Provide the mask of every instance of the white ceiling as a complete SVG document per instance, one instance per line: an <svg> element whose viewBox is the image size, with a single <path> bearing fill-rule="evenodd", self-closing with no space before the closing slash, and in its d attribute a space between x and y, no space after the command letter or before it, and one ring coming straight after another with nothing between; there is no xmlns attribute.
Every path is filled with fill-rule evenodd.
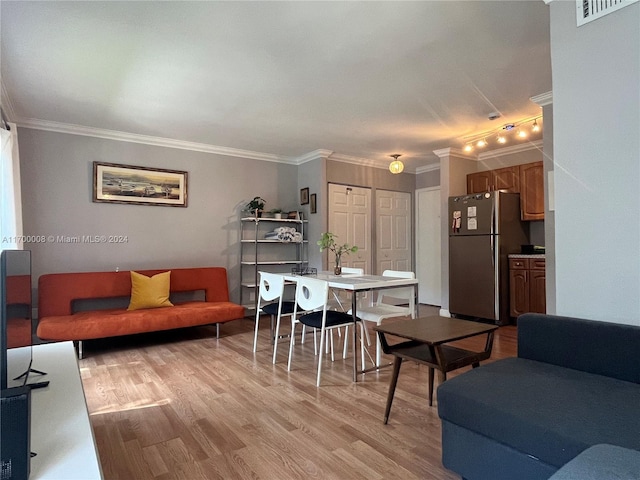
<svg viewBox="0 0 640 480"><path fill-rule="evenodd" d="M391 153L402 153L408 172L439 161L432 150L462 146L462 138L542 113L529 97L551 91L548 7L541 0L519 1L314 2L16 2L1 1L1 65L4 110L17 124L56 126L73 125L108 130L263 153L276 160L292 161L320 148L342 156L387 165ZM486 117L497 110L503 117L492 122Z"/></svg>

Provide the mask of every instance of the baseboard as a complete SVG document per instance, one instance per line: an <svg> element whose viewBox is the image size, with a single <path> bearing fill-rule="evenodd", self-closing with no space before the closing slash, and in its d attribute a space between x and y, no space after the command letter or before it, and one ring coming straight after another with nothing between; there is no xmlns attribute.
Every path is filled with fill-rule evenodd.
<svg viewBox="0 0 640 480"><path fill-rule="evenodd" d="M441 308L439 312L439 315L443 317L451 317L451 314L449 310L447 309L443 309Z"/></svg>

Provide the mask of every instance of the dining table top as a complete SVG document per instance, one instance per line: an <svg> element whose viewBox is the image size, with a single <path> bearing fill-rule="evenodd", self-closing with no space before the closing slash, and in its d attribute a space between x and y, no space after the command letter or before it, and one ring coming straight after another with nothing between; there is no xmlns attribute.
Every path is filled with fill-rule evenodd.
<svg viewBox="0 0 640 480"><path fill-rule="evenodd" d="M366 275L347 273L336 275L332 272L326 271L322 271L315 274L305 275L309 277L327 281L330 287L335 288L352 291L357 291L408 286L413 286L418 284L418 280L416 279L376 275ZM283 274L285 280L294 282L301 276L294 274Z"/></svg>

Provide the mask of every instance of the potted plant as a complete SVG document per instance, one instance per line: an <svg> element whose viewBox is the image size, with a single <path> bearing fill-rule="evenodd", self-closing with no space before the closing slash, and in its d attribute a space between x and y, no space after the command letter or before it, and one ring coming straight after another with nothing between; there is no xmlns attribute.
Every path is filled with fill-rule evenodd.
<svg viewBox="0 0 640 480"><path fill-rule="evenodd" d="M348 254L357 252L358 248L357 246L351 246L345 243L341 245L337 244L336 241L337 236L330 232L325 232L317 243L320 247L320 253L326 249L328 249L335 254L335 258L334 275L341 275L341 256L344 254Z"/></svg>
<svg viewBox="0 0 640 480"><path fill-rule="evenodd" d="M278 208L275 208L269 211L270 214L273 214L274 218L277 219L281 219L282 217L283 210Z"/></svg>
<svg viewBox="0 0 640 480"><path fill-rule="evenodd" d="M259 196L253 197L255 198L246 204L245 209L258 218L260 217L264 208L266 201Z"/></svg>

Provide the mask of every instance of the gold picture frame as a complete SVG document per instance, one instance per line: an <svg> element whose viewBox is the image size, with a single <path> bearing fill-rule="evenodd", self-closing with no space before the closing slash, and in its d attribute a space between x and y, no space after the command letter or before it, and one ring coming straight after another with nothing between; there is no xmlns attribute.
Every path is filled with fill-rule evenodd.
<svg viewBox="0 0 640 480"><path fill-rule="evenodd" d="M97 162L93 162L93 202L182 207L187 207L187 188L188 172L183 171L137 166Z"/></svg>

